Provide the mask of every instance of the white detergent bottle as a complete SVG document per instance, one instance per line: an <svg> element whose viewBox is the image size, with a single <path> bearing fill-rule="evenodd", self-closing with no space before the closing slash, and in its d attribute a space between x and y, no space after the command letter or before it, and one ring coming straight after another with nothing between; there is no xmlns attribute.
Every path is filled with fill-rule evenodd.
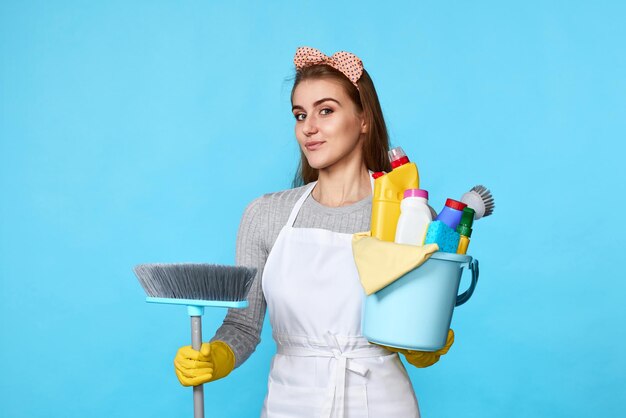
<svg viewBox="0 0 626 418"><path fill-rule="evenodd" d="M404 193L404 197L401 203L401 212L396 229L395 242L402 244L408 244L420 246L423 244L424 238L429 224L432 220L432 215L428 203L428 191L421 189L407 189Z"/></svg>

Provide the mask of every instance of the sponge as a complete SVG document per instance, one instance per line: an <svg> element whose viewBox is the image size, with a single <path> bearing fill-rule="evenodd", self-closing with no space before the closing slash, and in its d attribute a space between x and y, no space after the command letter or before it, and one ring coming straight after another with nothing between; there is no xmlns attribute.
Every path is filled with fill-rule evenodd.
<svg viewBox="0 0 626 418"><path fill-rule="evenodd" d="M429 244L434 243L438 244L440 250L444 252L456 253L461 235L441 221L434 221L429 224L424 241L424 244Z"/></svg>

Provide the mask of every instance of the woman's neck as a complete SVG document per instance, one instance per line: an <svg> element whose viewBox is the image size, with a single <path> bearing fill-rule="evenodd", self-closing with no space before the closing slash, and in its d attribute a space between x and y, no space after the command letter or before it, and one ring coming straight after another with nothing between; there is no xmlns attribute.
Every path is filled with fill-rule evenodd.
<svg viewBox="0 0 626 418"><path fill-rule="evenodd" d="M325 206L332 207L339 207L353 204L363 199L372 194L370 176L366 167L359 161L359 165L355 164L347 164L340 167L334 166L319 170L318 181L312 192L312 196L316 201Z"/></svg>

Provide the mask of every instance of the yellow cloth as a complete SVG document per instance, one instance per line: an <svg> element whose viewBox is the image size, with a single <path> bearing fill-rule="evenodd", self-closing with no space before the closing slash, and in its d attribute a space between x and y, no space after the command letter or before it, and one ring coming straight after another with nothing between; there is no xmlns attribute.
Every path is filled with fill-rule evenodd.
<svg viewBox="0 0 626 418"><path fill-rule="evenodd" d="M446 343L444 347L434 352L402 349L400 348L389 347L382 345L381 346L391 351L398 352L404 354L407 361L414 366L420 368L428 367L439 361L441 355L445 355L447 353L454 341L454 333L452 329L449 329Z"/></svg>
<svg viewBox="0 0 626 418"><path fill-rule="evenodd" d="M366 294L370 295L390 284L408 272L424 263L433 253L439 250L438 244L429 244L422 246L417 246L384 241L371 236L371 231L353 234L352 241L353 254L361 282Z"/></svg>
<svg viewBox="0 0 626 418"><path fill-rule="evenodd" d="M178 351L174 360L175 370L177 376L180 382L183 386L195 386L214 381L226 376L234 369L235 357L231 348L225 343L221 341L216 341L209 343L203 343L199 352L190 346L181 347Z"/></svg>

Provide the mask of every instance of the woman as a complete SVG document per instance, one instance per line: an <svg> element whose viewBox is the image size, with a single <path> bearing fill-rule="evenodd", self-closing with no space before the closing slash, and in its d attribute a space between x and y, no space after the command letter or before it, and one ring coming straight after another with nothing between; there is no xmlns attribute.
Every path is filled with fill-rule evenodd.
<svg viewBox="0 0 626 418"><path fill-rule="evenodd" d="M298 48L295 56L296 76L291 96L292 110L295 120L295 135L301 150L300 166L294 182L295 188L265 195L253 201L246 209L238 232L236 264L257 267L257 274L249 296L250 307L242 310L231 309L210 343L203 344L199 353L188 346L180 349L175 359L176 374L183 385L196 385L224 377L248 358L258 344L266 307L269 311L277 353L273 358L262 416L273 417L337 416L366 417L419 417L418 404L406 371L397 354L390 349L369 343L360 333L361 306L364 296L353 260L351 245L352 233L369 230L372 199L372 171L390 171L387 130L374 86L360 59L353 54L340 52L328 57L313 48ZM450 347L454 338L451 332L446 347L435 353L400 350L411 364L421 368L434 364Z"/></svg>

